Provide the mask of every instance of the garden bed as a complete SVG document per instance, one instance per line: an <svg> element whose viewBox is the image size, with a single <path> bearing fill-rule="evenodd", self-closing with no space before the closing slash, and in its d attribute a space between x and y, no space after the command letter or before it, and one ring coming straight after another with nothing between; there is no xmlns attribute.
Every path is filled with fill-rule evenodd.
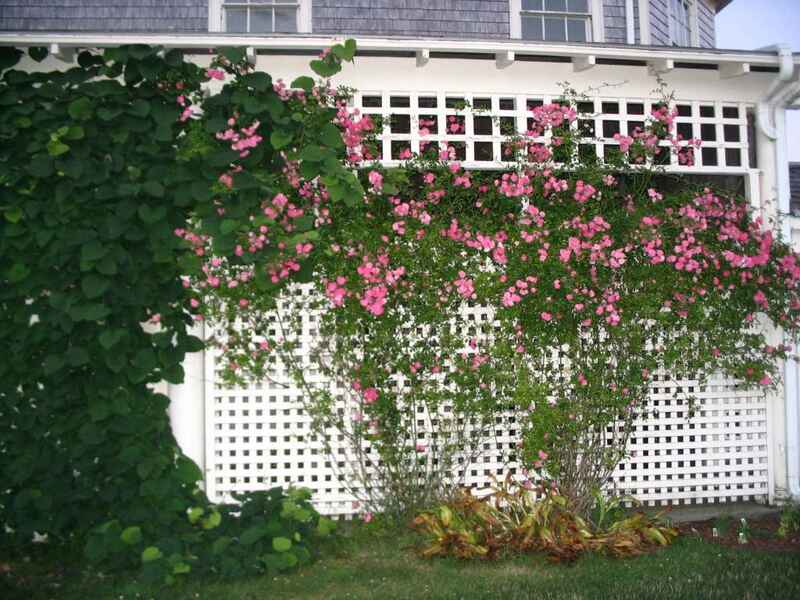
<svg viewBox="0 0 800 600"><path fill-rule="evenodd" d="M681 533L686 536L699 536L705 541L710 543L743 550L757 550L781 552L800 552L800 534L796 533L783 538L776 535L780 525L780 514L774 514L759 517L746 519L746 525L744 530L746 543L740 543L739 534L742 529L742 525L740 520L730 516L720 517L698 522L684 523L679 526Z"/></svg>

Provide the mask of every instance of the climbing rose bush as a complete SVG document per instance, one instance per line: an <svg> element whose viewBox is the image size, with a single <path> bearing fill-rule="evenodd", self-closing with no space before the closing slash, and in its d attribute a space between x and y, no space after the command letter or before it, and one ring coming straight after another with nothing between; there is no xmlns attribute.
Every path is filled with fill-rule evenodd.
<svg viewBox="0 0 800 600"><path fill-rule="evenodd" d="M386 168L374 160L374 124L327 89L343 151L340 159L357 168L363 192L355 202L331 202L340 185L305 169L314 156L289 145L279 161L284 177L236 229L233 252L216 256L203 237L189 234L203 265L203 275L194 281L199 311L219 325L229 378L267 377L283 364L303 388L319 439L331 426L346 436L355 459L345 474L370 509L403 511L447 493L488 445L519 465L526 484L554 487L582 513L624 455L634 420L646 412L646 394L655 377L678 373L704 380L719 371L765 390L774 385L789 347L767 335L767 323L796 333L800 314L798 258L740 198L706 188L668 190L657 166L675 153L680 164L691 164L697 140L681 140L674 132L675 113L667 100L654 110L643 130L619 138L620 150L602 162L580 155L574 98L532 109L528 131L510 137L504 147L510 167L504 172L466 170L457 159L456 141L426 141L436 123L420 123L422 153L407 151L398 167ZM319 310L318 335L309 351L311 366L325 377L312 382L298 332L303 310ZM496 440L496 428L505 419L522 435L518 448ZM218 191L221 211L239 191L235 182ZM314 294L305 297L288 284L310 282ZM445 135L459 135L460 119L452 120ZM235 131L253 130L256 122L246 119ZM483 311L477 321L466 310L477 306ZM279 308L275 300L288 289L290 294ZM305 97L287 95L300 108Z"/></svg>

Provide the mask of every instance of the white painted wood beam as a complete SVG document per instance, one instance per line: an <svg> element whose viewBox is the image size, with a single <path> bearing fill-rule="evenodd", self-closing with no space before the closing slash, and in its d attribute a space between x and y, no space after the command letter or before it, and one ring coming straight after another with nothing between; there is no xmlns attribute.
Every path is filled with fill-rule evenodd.
<svg viewBox="0 0 800 600"><path fill-rule="evenodd" d="M427 65L430 59L430 49L417 49L416 52L416 67L423 67Z"/></svg>
<svg viewBox="0 0 800 600"><path fill-rule="evenodd" d="M670 72L670 71L674 70L674 60L665 58L658 58L647 61L649 73L658 75Z"/></svg>
<svg viewBox="0 0 800 600"><path fill-rule="evenodd" d="M724 63L719 65L719 75L721 79L727 79L744 76L750 72L750 64L743 62L741 63Z"/></svg>
<svg viewBox="0 0 800 600"><path fill-rule="evenodd" d="M588 56L574 57L572 59L573 72L580 72L588 70L592 68L596 65L596 57L593 55L586 55Z"/></svg>
<svg viewBox="0 0 800 600"><path fill-rule="evenodd" d="M506 68L515 62L515 52L511 51L504 51L495 53L496 65L498 69Z"/></svg>
<svg viewBox="0 0 800 600"><path fill-rule="evenodd" d="M49 45L49 54L59 60L67 63L71 63L74 61L75 53L75 47L65 47L57 43L53 43Z"/></svg>

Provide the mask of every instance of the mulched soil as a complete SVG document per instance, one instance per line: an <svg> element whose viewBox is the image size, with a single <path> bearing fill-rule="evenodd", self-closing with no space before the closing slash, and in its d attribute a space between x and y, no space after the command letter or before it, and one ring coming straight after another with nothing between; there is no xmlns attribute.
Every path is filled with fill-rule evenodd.
<svg viewBox="0 0 800 600"><path fill-rule="evenodd" d="M777 532L780 523L780 514L776 514L756 518L746 519L748 535L746 537L747 543L743 544L739 542L739 533L742 527L738 518L724 517L705 521L684 523L679 525L679 529L682 535L691 536L700 536L708 542L743 550L757 550L783 552L800 552L800 534L796 533L785 538L778 537ZM717 531L717 537L713 536L715 527Z"/></svg>

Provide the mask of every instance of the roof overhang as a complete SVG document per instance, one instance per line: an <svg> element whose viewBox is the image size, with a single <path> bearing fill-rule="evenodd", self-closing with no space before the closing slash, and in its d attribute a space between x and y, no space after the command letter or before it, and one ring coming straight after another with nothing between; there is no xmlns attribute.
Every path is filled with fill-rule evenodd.
<svg viewBox="0 0 800 600"><path fill-rule="evenodd" d="M716 12L718 13L731 3L734 0L717 0L716 5Z"/></svg>
<svg viewBox="0 0 800 600"><path fill-rule="evenodd" d="M588 43L581 44L525 42L518 40L479 40L354 36L357 40L359 55L417 56L446 58L453 55L464 58L508 60L552 60L590 65L597 64L654 64L668 65L672 68L705 68L740 74L751 71L774 71L780 66L778 55L773 50L730 50ZM254 53L313 54L340 41L347 36L283 35L257 36L217 33L178 34L165 33L69 32L0 32L0 45L24 47L44 46L64 52L72 49L113 47L130 44L144 44L185 49L196 54L210 54L218 47L232 46L247 47ZM800 55L794 54L794 64L800 66Z"/></svg>

